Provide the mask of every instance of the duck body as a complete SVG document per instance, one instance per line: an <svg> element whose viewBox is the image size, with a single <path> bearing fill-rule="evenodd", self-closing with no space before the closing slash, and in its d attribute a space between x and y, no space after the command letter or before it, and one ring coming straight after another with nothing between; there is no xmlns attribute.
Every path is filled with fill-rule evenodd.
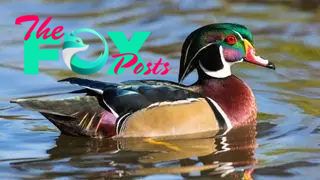
<svg viewBox="0 0 320 180"><path fill-rule="evenodd" d="M60 81L80 86L84 89L70 93L73 94L80 94L75 97L49 100L39 98L21 99L11 101L17 103L26 108L40 112L65 134L77 136L104 137L153 137L176 136L221 130L224 132L232 128L256 123L257 108L254 96L250 87L237 77L231 74L231 65L244 61L270 68L276 69L272 63L255 55L251 33L246 27L236 24L222 23L204 26L191 33L186 39L182 48L182 54L180 62L179 77L180 82L196 68L198 75L198 81L189 86L170 81L148 80L127 81L120 83L111 83L78 78L68 78Z"/></svg>
<svg viewBox="0 0 320 180"><path fill-rule="evenodd" d="M166 81L149 80L137 81L129 81L117 84L109 84L99 85L93 81L76 78L69 78L62 81L90 88L90 91L94 91L96 97L101 98L106 107L100 114L100 122L101 127L98 131L103 132L99 136L135 137L175 136L205 132L228 128L230 125L229 119L225 119L226 116L212 99L201 94L201 88L197 85L185 86L174 82Z"/></svg>
<svg viewBox="0 0 320 180"><path fill-rule="evenodd" d="M52 100L40 99L25 99L15 101L24 107L37 110L45 116L65 134L95 137L154 137L175 136L207 132L221 130L227 130L235 126L239 126L254 122L256 114L255 100L249 87L243 82L235 76L231 76L224 80L216 79L202 82L198 82L190 86L185 86L174 82L166 81L149 80L135 81L128 81L117 84L78 78L69 78L60 81L66 82L86 88L75 93L85 93L85 96L77 96L71 99L56 99ZM234 87L239 91L232 91Z"/></svg>

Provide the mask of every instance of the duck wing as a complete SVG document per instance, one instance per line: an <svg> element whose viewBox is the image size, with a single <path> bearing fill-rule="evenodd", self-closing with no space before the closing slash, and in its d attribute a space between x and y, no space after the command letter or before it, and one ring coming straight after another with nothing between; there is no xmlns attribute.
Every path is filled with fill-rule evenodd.
<svg viewBox="0 0 320 180"><path fill-rule="evenodd" d="M97 96L101 96L105 104L110 110L117 118L129 113L132 113L136 111L147 107L155 103L168 102L172 102L182 100L188 101L194 98L199 98L202 96L200 94L192 91L192 89L174 82L167 81L147 80L141 80L127 81L119 83L111 83L85 79L79 78L69 78L58 81L61 82L66 82L72 84L77 85L93 92L97 93Z"/></svg>

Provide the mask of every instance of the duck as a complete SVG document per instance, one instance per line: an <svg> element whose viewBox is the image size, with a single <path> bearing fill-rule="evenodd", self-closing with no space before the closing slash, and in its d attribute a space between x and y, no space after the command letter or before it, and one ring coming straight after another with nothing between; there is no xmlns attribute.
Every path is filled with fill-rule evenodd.
<svg viewBox="0 0 320 180"><path fill-rule="evenodd" d="M82 136L106 138L170 137L220 131L225 132L233 128L249 125L256 124L257 110L256 101L252 90L243 80L232 74L231 67L235 64L245 62L275 70L275 65L268 60L256 55L252 33L248 28L242 25L233 23L216 23L203 26L195 30L188 35L183 44L181 54L178 78L178 82L163 80L132 80L119 83L106 82L74 77L63 79L59 81L79 86L80 90L69 92L75 96L54 99L40 98L21 98L10 101L28 109L38 111L59 129L63 134L75 136ZM190 85L185 85L181 82L196 69L198 76L197 81Z"/></svg>

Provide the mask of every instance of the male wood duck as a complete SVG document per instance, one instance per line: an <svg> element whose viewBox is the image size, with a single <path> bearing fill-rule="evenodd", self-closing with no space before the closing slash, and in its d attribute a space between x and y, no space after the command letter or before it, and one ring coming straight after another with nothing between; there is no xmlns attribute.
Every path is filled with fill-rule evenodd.
<svg viewBox="0 0 320 180"><path fill-rule="evenodd" d="M182 48L179 73L179 83L169 81L147 80L128 81L120 83L103 82L78 78L68 78L60 81L77 85L85 88L75 93L85 93L85 95L71 98L49 100L37 98L12 100L22 106L40 112L65 134L72 135L80 135L94 137L152 137L175 136L209 132L252 124L256 123L257 110L254 96L250 87L237 77L231 73L231 65L244 61L268 68L275 69L275 65L269 61L255 55L255 50L253 46L253 38L251 32L243 25L228 23L219 23L204 26L192 32L186 39ZM191 73L195 68L198 73L198 80L190 86L185 86L180 83L187 75Z"/></svg>

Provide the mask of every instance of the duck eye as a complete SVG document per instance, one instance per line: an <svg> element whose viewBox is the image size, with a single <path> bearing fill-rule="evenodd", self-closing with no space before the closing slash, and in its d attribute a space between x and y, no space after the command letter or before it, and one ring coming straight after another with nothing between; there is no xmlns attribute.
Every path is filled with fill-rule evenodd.
<svg viewBox="0 0 320 180"><path fill-rule="evenodd" d="M236 43L237 39L235 36L236 35L228 35L225 39L226 42L230 45L234 45Z"/></svg>
<svg viewBox="0 0 320 180"><path fill-rule="evenodd" d="M80 41L78 40L75 41L78 43L80 43Z"/></svg>

